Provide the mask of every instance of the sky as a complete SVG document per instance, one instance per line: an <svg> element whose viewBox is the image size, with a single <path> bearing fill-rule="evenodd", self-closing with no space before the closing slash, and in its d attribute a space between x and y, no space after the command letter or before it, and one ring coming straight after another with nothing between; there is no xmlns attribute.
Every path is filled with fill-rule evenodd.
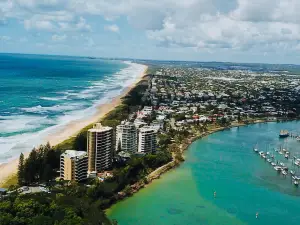
<svg viewBox="0 0 300 225"><path fill-rule="evenodd" d="M148 59L171 60L213 61L300 64L300 0L295 0L0 0L0 52L89 56Z"/></svg>

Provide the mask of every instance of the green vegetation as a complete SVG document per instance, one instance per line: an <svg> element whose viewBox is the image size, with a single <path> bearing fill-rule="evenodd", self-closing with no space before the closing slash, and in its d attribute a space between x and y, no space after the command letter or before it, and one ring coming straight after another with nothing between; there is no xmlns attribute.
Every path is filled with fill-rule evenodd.
<svg viewBox="0 0 300 225"><path fill-rule="evenodd" d="M4 188L8 188L13 186L17 184L18 182L18 178L17 174L15 174L11 176L5 181L6 182L2 185L0 185Z"/></svg>
<svg viewBox="0 0 300 225"><path fill-rule="evenodd" d="M83 225L106 224L111 224L99 207L97 202L91 202L87 199L80 196L75 196L79 193L70 191L68 196L63 194L35 194L25 195L11 194L9 198L0 202L0 225L38 225L42 224L47 225Z"/></svg>
<svg viewBox="0 0 300 225"><path fill-rule="evenodd" d="M24 155L22 154L20 155L18 171L18 183L20 186L25 185L36 183L47 183L52 180L56 176L57 176L56 172L59 168L60 162L60 157L61 151L54 150L49 143L44 146L42 145L37 149L33 149L26 160L24 160Z"/></svg>
<svg viewBox="0 0 300 225"><path fill-rule="evenodd" d="M143 185L147 183L147 175L157 168L171 161L173 157L167 147L170 142L170 138L161 136L157 153L143 156L134 156L125 164L116 165L113 169L113 177L101 182L97 179L89 179L86 184L81 183L72 183L63 181L55 182L55 178L58 176L57 172L59 168L60 154L65 150L69 149L86 150L87 131L92 125L83 128L77 135L56 146L52 147L48 144L32 150L28 158L24 160L24 154L20 155L18 170L18 176L14 176L14 180L19 186L46 183L51 193L25 194L27 195L18 194L17 191L5 198L0 203L0 225L13 224L13 225L42 224L69 225L84 224L118 224L108 220L102 210L114 203L125 196L132 194L134 186L138 183ZM144 96L146 90L148 86L148 77L145 77L136 87L131 90L127 96L123 99L122 104L106 115L101 121L105 125L116 127L123 120L134 116L135 112L146 103ZM12 186L10 190L16 190L17 186Z"/></svg>

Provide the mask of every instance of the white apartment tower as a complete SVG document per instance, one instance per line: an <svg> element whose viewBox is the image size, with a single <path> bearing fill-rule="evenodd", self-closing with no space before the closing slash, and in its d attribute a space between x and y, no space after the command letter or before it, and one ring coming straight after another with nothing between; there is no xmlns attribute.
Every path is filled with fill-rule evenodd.
<svg viewBox="0 0 300 225"><path fill-rule="evenodd" d="M138 148L138 152L147 153L154 153L156 152L157 140L157 130L147 126L146 126L139 129L139 139Z"/></svg>
<svg viewBox="0 0 300 225"><path fill-rule="evenodd" d="M134 124L130 122L124 121L122 121L120 125L117 126L116 131L116 151L120 150L128 152L133 153L133 154L137 152L137 130ZM121 148L121 149L118 148L122 147Z"/></svg>
<svg viewBox="0 0 300 225"><path fill-rule="evenodd" d="M93 128L88 130L87 139L88 162L88 172L99 172L109 168L112 164L113 144L113 128L105 126L102 126L101 123L96 123Z"/></svg>
<svg viewBox="0 0 300 225"><path fill-rule="evenodd" d="M87 153L83 151L68 150L61 154L60 163L60 175L61 179L72 181L81 181L87 179L88 165L88 158Z"/></svg>

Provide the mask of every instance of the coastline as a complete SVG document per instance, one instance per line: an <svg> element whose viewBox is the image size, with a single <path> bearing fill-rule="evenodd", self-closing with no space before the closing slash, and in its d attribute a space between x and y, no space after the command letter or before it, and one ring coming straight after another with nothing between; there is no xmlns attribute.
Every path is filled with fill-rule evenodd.
<svg viewBox="0 0 300 225"><path fill-rule="evenodd" d="M146 74L149 66L144 65L145 67L144 71L138 75L135 81L129 86L123 90L121 94L115 97L109 102L103 104L99 104L96 108L96 112L92 116L85 118L77 120L72 121L64 126L63 129L61 129L48 135L44 138L42 140L40 144L44 144L48 142L53 146L57 145L70 138L78 134L81 130L83 128L89 125L97 122L102 119L102 118L116 107L122 103L122 99L141 81ZM0 164L0 186L5 184L9 179L15 176L17 172L18 162L18 158L10 161L6 163ZM29 154L29 152L23 152L24 156L27 157Z"/></svg>
<svg viewBox="0 0 300 225"><path fill-rule="evenodd" d="M278 122L275 120L269 120L271 121L261 119L257 119L257 120L250 122L252 123L239 122L231 123L233 124L223 127L216 127L196 135L193 135L184 140L184 141L180 146L180 154L183 160L177 160L174 154L173 155L173 160L168 163L156 169L149 174L148 174L146 178L146 182L143 180L139 181L136 183L130 186L131 190L129 192L125 193L123 192L118 194L120 198L114 203L105 210L107 214L115 204L130 197L136 193L141 189L145 188L150 185L154 181L158 179L160 179L161 176L169 171L174 169L181 165L185 161L184 157L184 153L189 147L192 143L200 139L215 133L233 128L237 127L241 127L249 125L260 124L258 123L263 123Z"/></svg>

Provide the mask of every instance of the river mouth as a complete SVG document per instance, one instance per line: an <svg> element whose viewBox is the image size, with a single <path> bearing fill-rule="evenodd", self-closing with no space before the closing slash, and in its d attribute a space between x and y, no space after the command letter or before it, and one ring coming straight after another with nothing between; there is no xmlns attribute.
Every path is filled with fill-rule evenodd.
<svg viewBox="0 0 300 225"><path fill-rule="evenodd" d="M115 205L108 212L110 218L117 219L120 225L135 224L243 224L298 224L299 220L300 200L300 188L294 187L289 174L285 177L277 173L272 166L253 151L253 146L257 143L258 148L262 151L270 150L283 144L293 155L297 155L300 150L300 143L291 138L285 139L278 139L280 129L286 129L296 133L300 123L294 120L294 122L258 124L235 128L229 130L218 132L197 141L192 144L186 153L186 161L178 168L162 176L160 180L155 181L148 187L130 198ZM296 174L300 172L299 168L294 168ZM213 196L216 191L216 197Z"/></svg>

